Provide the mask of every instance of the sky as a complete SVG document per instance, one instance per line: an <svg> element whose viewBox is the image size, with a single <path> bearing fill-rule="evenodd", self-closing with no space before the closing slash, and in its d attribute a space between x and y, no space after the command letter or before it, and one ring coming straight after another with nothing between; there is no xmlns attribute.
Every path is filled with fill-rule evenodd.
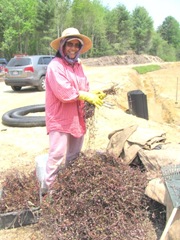
<svg viewBox="0 0 180 240"><path fill-rule="evenodd" d="M132 12L135 8L140 6L145 8L150 16L152 17L154 24L155 29L160 25L162 24L164 20L167 16L171 16L174 17L180 24L180 0L100 0L104 7L105 6L109 7L109 9L115 8L118 4L123 4L131 14Z"/></svg>

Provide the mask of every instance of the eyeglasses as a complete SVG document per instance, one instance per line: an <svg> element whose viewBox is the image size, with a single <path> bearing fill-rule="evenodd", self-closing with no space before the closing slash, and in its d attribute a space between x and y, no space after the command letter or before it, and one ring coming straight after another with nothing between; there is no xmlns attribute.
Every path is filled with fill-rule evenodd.
<svg viewBox="0 0 180 240"><path fill-rule="evenodd" d="M71 48L73 47L76 48L80 48L81 44L80 46L80 43L76 43L74 44L71 42L67 42L66 45L67 46Z"/></svg>

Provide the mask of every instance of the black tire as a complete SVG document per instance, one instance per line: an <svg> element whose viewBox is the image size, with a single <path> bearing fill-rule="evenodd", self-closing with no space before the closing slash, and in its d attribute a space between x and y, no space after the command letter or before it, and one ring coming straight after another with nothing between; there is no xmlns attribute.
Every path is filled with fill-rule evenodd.
<svg viewBox="0 0 180 240"><path fill-rule="evenodd" d="M12 90L15 91L20 91L22 87L20 86L11 86Z"/></svg>
<svg viewBox="0 0 180 240"><path fill-rule="evenodd" d="M39 104L41 105L33 105L17 108L9 111L3 114L2 119L2 124L9 126L16 127L34 127L45 126L45 116L25 116L29 113L41 112L45 111L45 105L43 104Z"/></svg>
<svg viewBox="0 0 180 240"><path fill-rule="evenodd" d="M38 83L40 83L38 87L36 88L40 91L45 91L46 88L45 83L45 76L43 76L40 78L40 82Z"/></svg>

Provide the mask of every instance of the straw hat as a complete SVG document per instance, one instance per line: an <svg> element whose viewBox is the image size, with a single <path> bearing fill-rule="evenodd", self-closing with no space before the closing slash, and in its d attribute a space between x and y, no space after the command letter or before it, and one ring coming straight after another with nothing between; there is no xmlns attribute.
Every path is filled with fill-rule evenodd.
<svg viewBox="0 0 180 240"><path fill-rule="evenodd" d="M68 37L76 38L76 37L82 40L83 42L83 46L80 52L81 54L87 52L92 46L92 42L90 38L82 34L81 35L77 28L68 28L66 29L62 32L62 33L61 37L58 38L54 40L50 43L50 45L53 49L57 51L59 49L60 41L65 38L70 38Z"/></svg>

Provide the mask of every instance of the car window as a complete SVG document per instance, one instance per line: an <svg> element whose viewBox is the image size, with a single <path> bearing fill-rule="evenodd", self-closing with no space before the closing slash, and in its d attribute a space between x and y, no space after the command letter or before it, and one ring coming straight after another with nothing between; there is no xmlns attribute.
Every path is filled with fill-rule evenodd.
<svg viewBox="0 0 180 240"><path fill-rule="evenodd" d="M7 66L11 67L22 66L30 65L31 63L31 59L29 58L12 58L9 62Z"/></svg>
<svg viewBox="0 0 180 240"><path fill-rule="evenodd" d="M3 65L7 64L6 60L4 59L0 59L0 64L5 64Z"/></svg>
<svg viewBox="0 0 180 240"><path fill-rule="evenodd" d="M38 64L44 64L48 65L49 63L52 59L51 57L41 57L38 62Z"/></svg>

